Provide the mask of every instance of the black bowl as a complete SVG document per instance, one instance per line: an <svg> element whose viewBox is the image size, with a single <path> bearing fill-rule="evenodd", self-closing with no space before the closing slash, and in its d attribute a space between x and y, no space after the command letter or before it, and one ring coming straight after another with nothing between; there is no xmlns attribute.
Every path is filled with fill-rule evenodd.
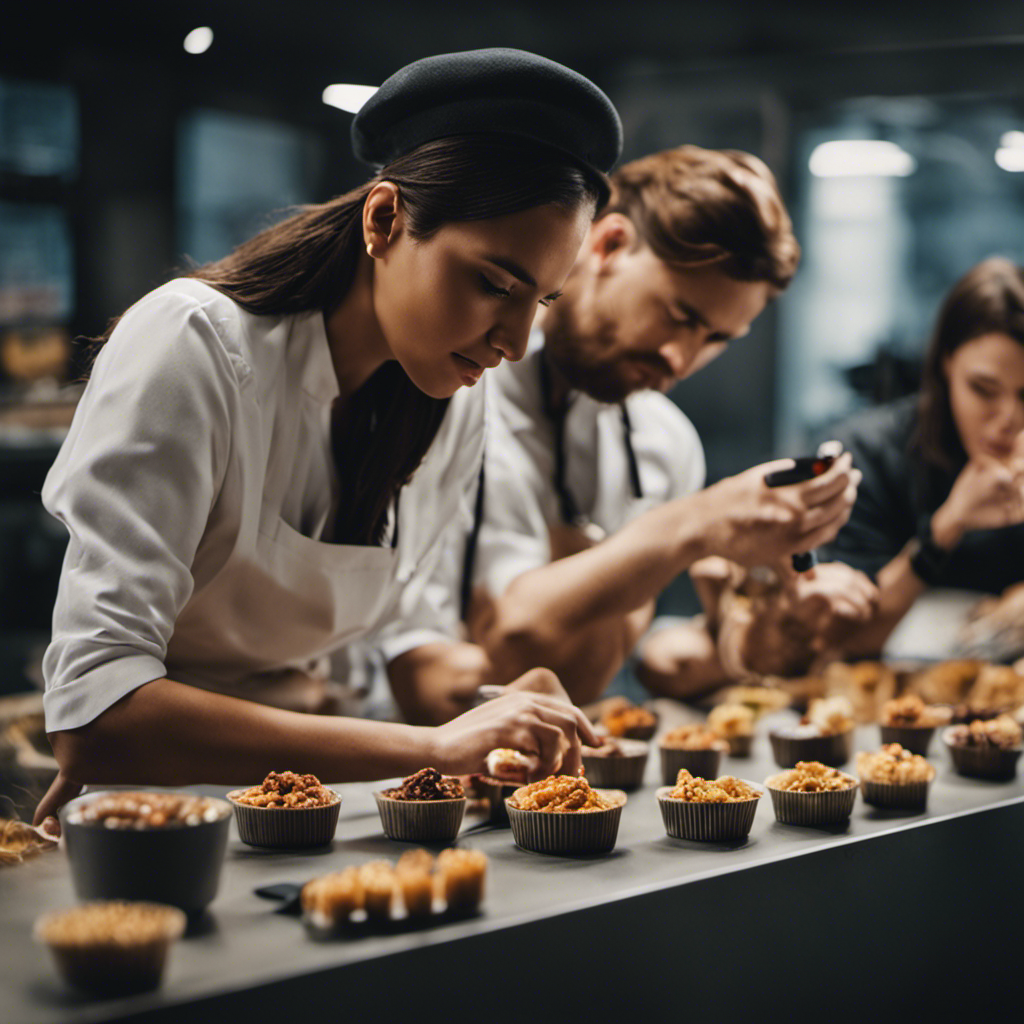
<svg viewBox="0 0 1024 1024"><path fill-rule="evenodd" d="M223 814L215 821L162 829L111 829L99 824L72 823L69 818L76 808L110 793L93 791L68 803L61 812L61 829L66 842L75 892L81 900L114 899L150 901L175 906L190 914L201 912L216 896L226 849L232 809L226 801L214 801Z"/></svg>

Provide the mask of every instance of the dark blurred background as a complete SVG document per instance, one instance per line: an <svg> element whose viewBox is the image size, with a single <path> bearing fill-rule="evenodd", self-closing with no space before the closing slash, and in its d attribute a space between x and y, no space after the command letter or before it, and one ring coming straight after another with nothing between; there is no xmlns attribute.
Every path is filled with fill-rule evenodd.
<svg viewBox="0 0 1024 1024"><path fill-rule="evenodd" d="M84 338L188 262L217 258L294 203L323 200L366 178L348 150L349 114L322 102L330 83L377 84L403 64L432 53L496 45L526 48L571 66L602 85L622 112L627 159L683 143L748 150L763 156L779 177L806 254L797 281L744 341L673 395L702 433L712 480L776 454L797 454L810 437L859 406L913 390L922 349L939 296L972 264L992 253L1024 258L1024 4L898 5L721 2L356 4L337 1L150 3L36 3L6 11L0 41L0 694L30 690L47 634L65 538L40 507L38 493L73 411ZM846 151L840 176L820 144L845 140L889 143L885 150ZM185 36L201 26L212 30L212 42L203 53L185 52ZM666 603L686 607L684 586Z"/></svg>

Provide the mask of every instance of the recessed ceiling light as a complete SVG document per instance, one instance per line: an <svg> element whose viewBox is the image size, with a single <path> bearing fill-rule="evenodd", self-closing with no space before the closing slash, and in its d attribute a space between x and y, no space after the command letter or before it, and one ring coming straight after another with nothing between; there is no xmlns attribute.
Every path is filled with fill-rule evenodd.
<svg viewBox="0 0 1024 1024"><path fill-rule="evenodd" d="M186 35L184 42L184 49L191 54L201 54L207 51L213 43L213 32L211 28L203 26L195 28Z"/></svg>

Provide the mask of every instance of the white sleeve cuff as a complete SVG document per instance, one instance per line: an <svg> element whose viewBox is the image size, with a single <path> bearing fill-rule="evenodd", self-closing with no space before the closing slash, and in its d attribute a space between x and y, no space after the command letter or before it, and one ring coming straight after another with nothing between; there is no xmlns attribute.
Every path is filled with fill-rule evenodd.
<svg viewBox="0 0 1024 1024"><path fill-rule="evenodd" d="M47 732L70 730L89 724L120 699L147 683L166 676L166 666L158 659L127 648L132 652L105 662L81 676L48 689L43 696L43 702Z"/></svg>

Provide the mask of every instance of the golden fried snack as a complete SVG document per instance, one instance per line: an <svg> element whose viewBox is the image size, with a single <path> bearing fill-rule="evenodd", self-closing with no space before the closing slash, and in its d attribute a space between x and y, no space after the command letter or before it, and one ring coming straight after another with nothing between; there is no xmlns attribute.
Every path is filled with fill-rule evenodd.
<svg viewBox="0 0 1024 1024"><path fill-rule="evenodd" d="M364 889L359 868L349 867L340 872L329 874L312 880L304 885L300 897L302 907L306 914L323 924L339 924L347 921L353 911L364 908Z"/></svg>
<svg viewBox="0 0 1024 1024"><path fill-rule="evenodd" d="M729 803L761 798L762 793L740 779L732 776L724 776L714 780L707 780L693 776L687 769L681 769L678 774L676 786L665 795L669 798L700 803Z"/></svg>
<svg viewBox="0 0 1024 1024"><path fill-rule="evenodd" d="M883 745L879 751L873 753L859 752L856 759L857 772L862 779L874 782L892 784L905 784L931 781L935 775L935 769L923 756L914 754L906 750L898 743Z"/></svg>
<svg viewBox="0 0 1024 1024"><path fill-rule="evenodd" d="M382 859L362 865L359 869L359 877L364 893L364 906L368 917L372 919L390 919L394 897L398 887L396 873L390 862Z"/></svg>
<svg viewBox="0 0 1024 1024"><path fill-rule="evenodd" d="M551 776L520 789L510 798L515 806L522 810L560 813L567 812L581 812L608 809L614 805L592 789L585 778L566 776Z"/></svg>
<svg viewBox="0 0 1024 1024"><path fill-rule="evenodd" d="M440 853L437 864L440 888L447 903L449 910L458 913L467 913L475 911L483 899L487 862L486 855L476 850L449 848Z"/></svg>

